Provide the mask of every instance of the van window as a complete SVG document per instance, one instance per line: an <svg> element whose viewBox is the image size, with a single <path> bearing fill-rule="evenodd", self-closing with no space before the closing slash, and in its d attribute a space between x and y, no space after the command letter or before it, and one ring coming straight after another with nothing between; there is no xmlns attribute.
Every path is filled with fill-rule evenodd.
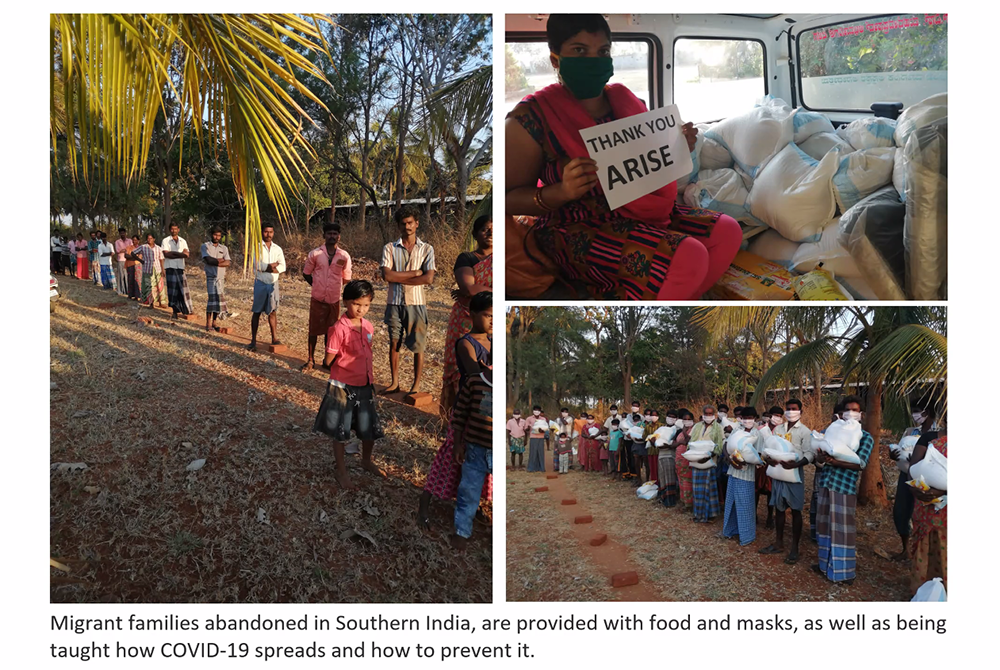
<svg viewBox="0 0 1000 670"><path fill-rule="evenodd" d="M505 115L524 97L557 81L557 75L549 60L550 51L545 40L538 41L511 41L505 43ZM652 52L649 42L641 40L616 39L612 40L612 56L615 74L609 82L624 84L651 109L652 105L651 80L652 76Z"/></svg>
<svg viewBox="0 0 1000 670"><path fill-rule="evenodd" d="M752 108L756 100L767 93L765 73L765 50L762 43L754 40L734 39L679 38L674 41L673 80L673 99L684 121L705 122L738 115Z"/></svg>
<svg viewBox="0 0 1000 670"><path fill-rule="evenodd" d="M798 35L797 42L802 105L811 109L837 111L869 111L872 102L902 102L905 107L947 90L947 14L903 14L871 18L807 29Z"/></svg>

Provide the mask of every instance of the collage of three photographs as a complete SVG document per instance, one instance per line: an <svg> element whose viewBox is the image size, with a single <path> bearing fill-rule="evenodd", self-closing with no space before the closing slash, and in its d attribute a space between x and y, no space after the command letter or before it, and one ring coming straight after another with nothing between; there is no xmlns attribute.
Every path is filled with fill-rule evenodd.
<svg viewBox="0 0 1000 670"><path fill-rule="evenodd" d="M947 15L713 14L117 14L50 15L50 598L52 603L484 603L505 590L507 601L896 601L945 599L947 582ZM493 210L504 214L498 300L494 300ZM493 308L504 312L499 385L493 376ZM494 124L499 117L502 158L494 173ZM495 75L504 79L504 106L495 105ZM505 584L494 584L494 560L503 562Z"/></svg>

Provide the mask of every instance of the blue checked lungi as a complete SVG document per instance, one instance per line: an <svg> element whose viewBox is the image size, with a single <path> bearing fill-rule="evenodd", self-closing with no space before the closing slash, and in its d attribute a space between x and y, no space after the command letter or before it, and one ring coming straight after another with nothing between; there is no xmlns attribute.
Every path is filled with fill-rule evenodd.
<svg viewBox="0 0 1000 670"><path fill-rule="evenodd" d="M260 313L269 314L278 308L279 300L279 291L277 282L268 285L256 279L253 289L253 300L252 313Z"/></svg>
<svg viewBox="0 0 1000 670"><path fill-rule="evenodd" d="M855 578L856 558L856 496L839 493L823 487L817 491L817 520L818 556L820 569L831 581L838 582Z"/></svg>
<svg viewBox="0 0 1000 670"><path fill-rule="evenodd" d="M220 279L216 277L207 277L207 294L206 313L213 314L217 314L216 320L225 320L228 316L227 302L225 296L224 279Z"/></svg>
<svg viewBox="0 0 1000 670"><path fill-rule="evenodd" d="M693 519L698 522L706 522L720 514L717 486L717 466L707 469L691 469L692 477L693 501Z"/></svg>
<svg viewBox="0 0 1000 670"><path fill-rule="evenodd" d="M169 306L175 313L189 314L193 314L193 307L183 269L169 268L165 272L166 286Z"/></svg>
<svg viewBox="0 0 1000 670"><path fill-rule="evenodd" d="M756 538L756 514L755 481L747 481L729 475L725 504L723 533L725 537L734 537L738 532L740 539L740 545L746 545L752 543Z"/></svg>
<svg viewBox="0 0 1000 670"><path fill-rule="evenodd" d="M100 273L101 283L104 289L114 289L115 285L115 275L111 265L100 265Z"/></svg>

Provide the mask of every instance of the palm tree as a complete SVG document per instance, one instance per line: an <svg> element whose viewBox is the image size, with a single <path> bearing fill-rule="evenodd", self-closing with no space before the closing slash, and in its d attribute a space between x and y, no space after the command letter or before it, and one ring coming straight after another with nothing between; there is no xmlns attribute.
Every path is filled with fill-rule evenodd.
<svg viewBox="0 0 1000 670"><path fill-rule="evenodd" d="M320 15L270 14L52 14L50 18L52 69L50 92L50 130L54 161L59 140L63 138L74 179L122 177L127 184L143 177L158 120L171 105L179 106L180 138L189 123L200 143L206 134L209 147L224 146L229 158L234 186L245 206L244 269L256 260L260 242L259 181L283 221L292 219L286 188L296 193L295 181L309 174L304 156L316 157L303 133L303 123L314 123L293 97L294 91L322 106L318 98L295 73L298 69L326 83L322 71L294 47L326 52L326 45L318 25L329 20ZM82 158L79 174L76 167L78 155ZM103 174L93 175L98 164Z"/></svg>
<svg viewBox="0 0 1000 670"><path fill-rule="evenodd" d="M698 308L696 317L702 325L723 329L738 328L742 323L771 318L776 308L794 331L811 334L795 338L796 344L766 369L757 386L752 402L757 402L780 381L799 381L812 375L815 386L822 386L815 374L833 362L840 371L845 389L853 383L866 390L864 429L875 438L875 449L863 474L859 491L859 502L888 505L879 460L879 436L881 428L902 429L908 425L909 397L920 393L925 401L941 407L943 413L947 407L947 337L939 329L944 317L943 308L914 306L898 307L852 307L798 308L744 307L742 316L722 315L716 311L735 308Z"/></svg>

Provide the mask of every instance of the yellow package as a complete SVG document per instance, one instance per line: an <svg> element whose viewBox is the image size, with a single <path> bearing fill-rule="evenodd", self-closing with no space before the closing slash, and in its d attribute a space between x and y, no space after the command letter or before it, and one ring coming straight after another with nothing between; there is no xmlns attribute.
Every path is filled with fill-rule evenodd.
<svg viewBox="0 0 1000 670"><path fill-rule="evenodd" d="M803 275L793 278L792 285L796 299L806 301L847 301L852 300L834 279L833 275L822 267L822 262L815 269Z"/></svg>

